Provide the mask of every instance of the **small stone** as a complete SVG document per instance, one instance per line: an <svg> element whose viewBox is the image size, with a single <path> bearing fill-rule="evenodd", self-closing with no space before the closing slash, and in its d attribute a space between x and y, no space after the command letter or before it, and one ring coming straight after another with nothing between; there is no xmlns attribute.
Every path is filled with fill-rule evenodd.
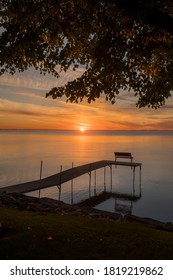
<svg viewBox="0 0 173 280"><path fill-rule="evenodd" d="M53 240L53 238L54 237L50 236L46 239L49 240Z"/></svg>

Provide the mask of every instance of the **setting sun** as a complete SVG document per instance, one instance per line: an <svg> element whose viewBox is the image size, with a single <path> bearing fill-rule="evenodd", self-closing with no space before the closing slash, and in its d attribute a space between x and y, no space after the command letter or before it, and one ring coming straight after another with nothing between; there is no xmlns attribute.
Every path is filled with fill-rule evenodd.
<svg viewBox="0 0 173 280"><path fill-rule="evenodd" d="M84 126L83 128L82 126L80 129L81 132L84 132L85 130Z"/></svg>

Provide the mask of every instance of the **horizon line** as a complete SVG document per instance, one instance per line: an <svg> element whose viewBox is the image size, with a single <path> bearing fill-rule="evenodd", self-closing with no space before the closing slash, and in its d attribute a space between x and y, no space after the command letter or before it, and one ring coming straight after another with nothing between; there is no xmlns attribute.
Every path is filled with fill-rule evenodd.
<svg viewBox="0 0 173 280"><path fill-rule="evenodd" d="M82 132L84 133L90 131L92 132L97 131L172 131L173 133L173 129L84 129L86 130ZM0 128L0 131L5 130L11 130L24 131L22 130L29 131L80 131L80 129L38 129L30 128L32 129L24 128Z"/></svg>

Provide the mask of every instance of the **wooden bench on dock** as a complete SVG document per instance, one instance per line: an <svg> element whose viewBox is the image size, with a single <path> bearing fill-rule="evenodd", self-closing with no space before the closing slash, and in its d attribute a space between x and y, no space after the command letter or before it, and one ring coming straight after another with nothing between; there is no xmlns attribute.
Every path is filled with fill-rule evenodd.
<svg viewBox="0 0 173 280"><path fill-rule="evenodd" d="M115 162L116 162L118 158L129 159L131 160L131 164L132 164L133 158L131 154L132 153L126 152L114 152L115 158Z"/></svg>

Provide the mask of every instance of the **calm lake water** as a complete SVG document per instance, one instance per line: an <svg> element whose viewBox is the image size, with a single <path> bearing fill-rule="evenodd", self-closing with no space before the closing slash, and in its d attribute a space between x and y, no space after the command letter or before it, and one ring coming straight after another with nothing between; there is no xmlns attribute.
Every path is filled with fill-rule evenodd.
<svg viewBox="0 0 173 280"><path fill-rule="evenodd" d="M51 175L60 171L61 164L63 170L71 168L72 162L76 166L104 159L109 160L114 160L114 151L131 152L134 158L134 162L142 162L142 196L138 201L133 202L112 198L99 204L97 208L109 211L114 211L122 206L132 208L132 214L144 217L149 217L163 221L169 221L173 222L173 132L153 131L123 131L119 132L115 131L78 132L70 131L2 131L0 133L0 187L19 183L39 179L40 175L40 163L43 159L43 169L42 178ZM112 188L112 192L132 194L133 188L133 184L132 171L130 167L113 167ZM87 198L89 194L88 188L89 176L86 174L74 180L73 183L74 190L73 199L74 203ZM61 201L71 203L71 182L62 185ZM97 172L96 183L96 192L98 194L104 190L104 170L100 168ZM47 196L56 199L59 195L57 187L53 187L41 191L41 196ZM106 167L106 190L110 191L111 187L110 172L110 168ZM139 175L138 168L136 168L135 194L139 194ZM94 195L94 185L95 180L93 174L92 181L91 195ZM37 191L30 195L38 196Z"/></svg>

